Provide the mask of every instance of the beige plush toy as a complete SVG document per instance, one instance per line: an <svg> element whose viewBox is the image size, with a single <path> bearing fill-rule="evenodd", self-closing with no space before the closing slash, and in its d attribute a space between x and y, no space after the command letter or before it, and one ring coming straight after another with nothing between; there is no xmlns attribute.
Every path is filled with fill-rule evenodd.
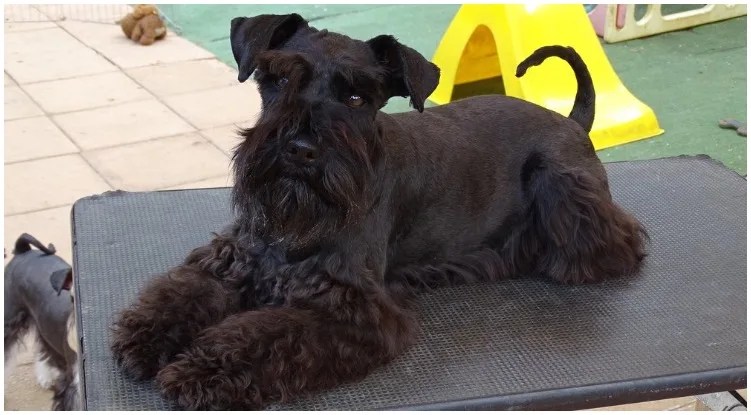
<svg viewBox="0 0 751 415"><path fill-rule="evenodd" d="M154 41L162 39L166 36L167 30L165 25L159 14L158 9L153 5L139 4L134 7L133 11L118 22L126 36L135 42L138 42L143 45L151 45Z"/></svg>

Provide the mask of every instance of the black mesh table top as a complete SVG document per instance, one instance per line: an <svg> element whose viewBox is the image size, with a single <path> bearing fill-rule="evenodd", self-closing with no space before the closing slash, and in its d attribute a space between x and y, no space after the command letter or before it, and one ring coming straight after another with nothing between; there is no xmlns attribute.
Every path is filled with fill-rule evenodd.
<svg viewBox="0 0 751 415"><path fill-rule="evenodd" d="M746 248L746 180L706 157L681 157L657 160L606 164L614 198L643 222L652 236L646 265L640 276L595 285L571 287L540 280L519 280L443 289L423 296L420 308L423 331L419 342L391 364L378 369L364 380L270 409L306 410L427 409L578 409L746 388ZM131 303L148 278L178 264L191 249L205 243L230 220L229 189L195 190L135 193L118 192L85 198L77 202L72 211L76 300L81 348L81 390L88 410L164 410L176 408L161 398L152 382L132 382L116 367L109 348L109 327L116 313Z"/></svg>

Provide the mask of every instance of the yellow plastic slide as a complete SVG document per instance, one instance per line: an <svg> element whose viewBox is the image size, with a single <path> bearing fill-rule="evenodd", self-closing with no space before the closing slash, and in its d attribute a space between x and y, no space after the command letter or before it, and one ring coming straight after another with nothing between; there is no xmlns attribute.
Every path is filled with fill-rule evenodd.
<svg viewBox="0 0 751 415"><path fill-rule="evenodd" d="M462 6L445 33L432 61L441 68L440 83L429 99L438 104L450 103L455 85L502 76L506 94L532 102L565 115L571 111L577 87L573 72L567 63L552 57L539 66L530 68L521 79L515 77L516 66L539 47L549 45L571 46L580 54L590 70L596 93L596 116L590 136L597 150L656 136L663 133L652 109L633 96L622 83L611 66L582 5L500 5L482 4Z"/></svg>

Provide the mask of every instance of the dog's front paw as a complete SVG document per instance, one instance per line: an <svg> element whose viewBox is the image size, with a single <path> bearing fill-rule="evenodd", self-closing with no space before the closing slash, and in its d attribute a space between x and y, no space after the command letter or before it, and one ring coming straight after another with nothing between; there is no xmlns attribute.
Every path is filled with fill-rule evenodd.
<svg viewBox="0 0 751 415"><path fill-rule="evenodd" d="M156 379L162 395L178 404L184 410L255 410L260 409L260 392L252 381L252 374L232 365L224 365L221 356L213 356L210 349L203 350L198 347L193 347L188 351L178 356L177 360L163 368L158 374Z"/></svg>
<svg viewBox="0 0 751 415"><path fill-rule="evenodd" d="M112 338L111 349L116 360L127 373L135 379L140 380L154 377L161 367L165 366L173 355L177 353L168 343L166 338L168 334L164 332L155 320L156 316L150 315L142 310L130 308L122 312L112 328Z"/></svg>
<svg viewBox="0 0 751 415"><path fill-rule="evenodd" d="M120 314L112 327L113 341L111 347L115 357L125 371L138 380L153 377L191 343L194 337L204 328L222 319L237 306L236 297L229 295L222 285L209 274L188 266L181 266L172 269L166 274L153 278L141 292L135 303Z"/></svg>

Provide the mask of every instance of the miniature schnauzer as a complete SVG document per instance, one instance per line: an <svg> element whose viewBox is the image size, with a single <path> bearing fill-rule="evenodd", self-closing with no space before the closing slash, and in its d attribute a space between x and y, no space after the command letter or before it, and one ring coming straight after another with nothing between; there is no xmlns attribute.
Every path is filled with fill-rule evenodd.
<svg viewBox="0 0 751 415"><path fill-rule="evenodd" d="M5 268L5 330L4 335L6 376L17 348L21 345L24 336L32 330L36 333L35 370L38 382L44 389L54 389L52 410L76 410L80 407L78 403L78 382L76 329L73 310L72 279L72 267L58 256L52 243L46 247L31 235L23 233L16 241L12 258Z"/></svg>
<svg viewBox="0 0 751 415"><path fill-rule="evenodd" d="M276 401L285 401L360 378L404 352L418 337L414 300L421 290L463 283L533 276L576 285L636 273L645 254L646 233L640 223L612 200L606 173L588 136L594 120L595 90L585 63L571 47L544 46L519 65L517 76L553 55L570 63L579 86L569 118L525 101L505 96L479 96L426 110L423 105L439 82L439 68L389 34L362 41L311 27L299 14L237 17L231 22L231 45L242 83L254 75L262 100L262 112L254 127L241 131L243 140L234 153L233 224L207 244L192 251L183 263L154 278L113 324L113 354L126 372L138 379L155 377L162 393L185 409L257 409ZM380 111L391 96L409 97L416 111L392 115Z"/></svg>

